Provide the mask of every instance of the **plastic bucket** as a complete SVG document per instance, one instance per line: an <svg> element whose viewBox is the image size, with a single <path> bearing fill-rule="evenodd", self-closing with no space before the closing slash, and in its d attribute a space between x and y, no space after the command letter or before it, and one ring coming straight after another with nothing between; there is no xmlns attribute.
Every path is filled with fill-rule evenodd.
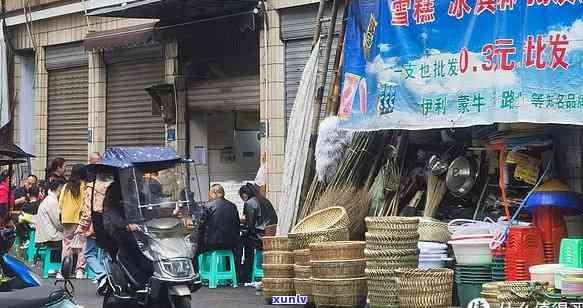
<svg viewBox="0 0 583 308"><path fill-rule="evenodd" d="M558 270L564 267L560 264L544 264L540 265L530 266L529 271L531 276L531 280L544 283L547 282L550 286L555 287L555 274L557 270Z"/></svg>
<svg viewBox="0 0 583 308"><path fill-rule="evenodd" d="M467 265L486 265L492 263L492 256L490 248L491 239L471 239L469 240L453 240L448 243L452 245L457 263Z"/></svg>
<svg viewBox="0 0 583 308"><path fill-rule="evenodd" d="M569 238L583 238L583 215L576 215L572 216L565 216L564 219L566 224L567 232Z"/></svg>
<svg viewBox="0 0 583 308"><path fill-rule="evenodd" d="M470 302L474 299L481 297L482 283L473 283L457 282L457 293L459 302L461 307L467 307Z"/></svg>
<svg viewBox="0 0 583 308"><path fill-rule="evenodd" d="M564 267L564 268L557 269L555 273L555 280L554 284L556 289L562 289L562 280L566 278L583 278L583 269L573 268L568 268Z"/></svg>

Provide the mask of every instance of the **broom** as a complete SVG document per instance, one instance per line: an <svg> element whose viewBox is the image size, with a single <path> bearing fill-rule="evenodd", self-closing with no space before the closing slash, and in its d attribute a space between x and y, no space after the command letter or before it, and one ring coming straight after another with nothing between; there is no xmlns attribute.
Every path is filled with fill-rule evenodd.
<svg viewBox="0 0 583 308"><path fill-rule="evenodd" d="M424 213L424 217L434 217L440 204L445 196L447 189L446 182L444 177L436 176L429 173L427 180L427 190L426 203Z"/></svg>

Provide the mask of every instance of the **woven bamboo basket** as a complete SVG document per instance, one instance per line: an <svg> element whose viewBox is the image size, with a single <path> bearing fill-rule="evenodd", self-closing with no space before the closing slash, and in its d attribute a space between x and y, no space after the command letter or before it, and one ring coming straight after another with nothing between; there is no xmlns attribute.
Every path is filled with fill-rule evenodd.
<svg viewBox="0 0 583 308"><path fill-rule="evenodd" d="M301 220L296 224L291 233L305 233L340 228L346 228L350 223L347 213L344 207L328 207L330 208L323 209L313 213Z"/></svg>
<svg viewBox="0 0 583 308"><path fill-rule="evenodd" d="M364 253L367 259L376 258L388 258L399 257L414 256L418 256L419 254L419 250L417 249L395 249L379 250L375 250L365 249Z"/></svg>
<svg viewBox="0 0 583 308"><path fill-rule="evenodd" d="M294 278L264 278L262 279L263 287L264 289L275 290L294 290Z"/></svg>
<svg viewBox="0 0 583 308"><path fill-rule="evenodd" d="M419 237L419 241L424 241L446 243L449 241L450 237L447 224L442 222L434 221L420 221L418 228Z"/></svg>
<svg viewBox="0 0 583 308"><path fill-rule="evenodd" d="M310 244L310 255L312 261L320 261L343 260L347 260L364 259L364 251L366 242L362 241L339 241L335 242L326 242Z"/></svg>
<svg viewBox="0 0 583 308"><path fill-rule="evenodd" d="M309 279L312 277L312 273L311 266L301 266L296 264L294 267L295 278L304 279Z"/></svg>
<svg viewBox="0 0 583 308"><path fill-rule="evenodd" d="M366 259L360 259L356 260L330 261L312 261L311 263L312 277L320 279L337 279L358 278L364 276L364 272L366 265Z"/></svg>
<svg viewBox="0 0 583 308"><path fill-rule="evenodd" d="M295 278L294 281L294 286L296 293L302 295L307 296L311 296L313 292L312 291L312 283L311 279L305 279Z"/></svg>
<svg viewBox="0 0 583 308"><path fill-rule="evenodd" d="M309 248L309 244L336 241L347 241L349 238L349 232L347 227L340 228L336 228L323 231L318 231L303 233L289 233L288 235L292 249L296 250Z"/></svg>
<svg viewBox="0 0 583 308"><path fill-rule="evenodd" d="M454 271L447 269L431 269L427 270L417 269L409 270L395 270L398 277L397 281L399 296L399 303L403 308L434 307L449 307L452 303L452 297L453 279Z"/></svg>
<svg viewBox="0 0 583 308"><path fill-rule="evenodd" d="M367 258L366 264L367 268L372 269L396 269L401 267L406 268L418 268L418 256L414 255L412 256L393 257L375 258Z"/></svg>
<svg viewBox="0 0 583 308"><path fill-rule="evenodd" d="M267 225L265 228L264 232L264 236L275 236L276 234L277 227L278 225L276 224L272 224L274 225Z"/></svg>
<svg viewBox="0 0 583 308"><path fill-rule="evenodd" d="M310 266L310 260L311 256L310 249L302 249L300 250L294 250L294 260L296 265L305 266Z"/></svg>
<svg viewBox="0 0 583 308"><path fill-rule="evenodd" d="M398 298L396 293L371 293L369 290L368 298L371 305L381 305L385 308L385 305L397 306L398 308L399 301L398 303Z"/></svg>
<svg viewBox="0 0 583 308"><path fill-rule="evenodd" d="M352 307L363 307L366 303L366 296L367 292L366 283L366 278L336 279L320 279L312 278L312 289L315 301L317 306Z"/></svg>
<svg viewBox="0 0 583 308"><path fill-rule="evenodd" d="M371 250L379 250L402 249L416 249L418 244L419 236L417 233L396 234L384 233L372 233L368 232L365 234L366 240L366 249Z"/></svg>
<svg viewBox="0 0 583 308"><path fill-rule="evenodd" d="M293 252L283 251L267 251L263 253L263 264L282 264L280 265L294 264L294 254Z"/></svg>
<svg viewBox="0 0 583 308"><path fill-rule="evenodd" d="M402 231L417 232L419 222L419 218L413 217L387 216L389 217L366 217L365 220L366 226L368 231L377 230L384 232L391 231L395 231L397 232Z"/></svg>
<svg viewBox="0 0 583 308"><path fill-rule="evenodd" d="M265 303L270 304L272 303L272 297L275 296L291 296L295 295L295 291L294 289L290 290L267 289L264 286L263 291L263 296Z"/></svg>
<svg viewBox="0 0 583 308"><path fill-rule="evenodd" d="M294 273L294 265L292 264L263 264L264 277L269 278L294 278L295 274Z"/></svg>
<svg viewBox="0 0 583 308"><path fill-rule="evenodd" d="M290 251L289 246L289 241L287 236L264 236L262 239L264 252L271 251Z"/></svg>

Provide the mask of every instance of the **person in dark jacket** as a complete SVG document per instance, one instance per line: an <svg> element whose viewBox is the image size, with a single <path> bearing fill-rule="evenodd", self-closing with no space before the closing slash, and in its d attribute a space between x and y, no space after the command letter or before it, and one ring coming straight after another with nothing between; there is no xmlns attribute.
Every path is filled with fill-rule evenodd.
<svg viewBox="0 0 583 308"><path fill-rule="evenodd" d="M201 252L213 250L235 250L238 246L240 242L240 224L239 213L235 204L225 199L225 194L224 189L220 184L216 184L210 187L209 198L211 202L206 208L204 212L205 227L202 244Z"/></svg>
<svg viewBox="0 0 583 308"><path fill-rule="evenodd" d="M245 220L239 256L244 253L244 262L240 272L240 276L239 280L242 282L249 282L252 268L255 249L262 249L261 235L262 237L265 231L265 227L269 225L277 224L278 220L277 215L270 201L261 194L259 187L251 183L248 183L240 188L239 193L241 198L244 202L244 207L243 212Z"/></svg>

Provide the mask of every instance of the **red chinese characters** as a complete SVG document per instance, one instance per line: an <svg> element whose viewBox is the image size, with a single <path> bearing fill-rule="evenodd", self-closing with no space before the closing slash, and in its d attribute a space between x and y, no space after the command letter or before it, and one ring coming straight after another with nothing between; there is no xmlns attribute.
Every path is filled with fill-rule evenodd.
<svg viewBox="0 0 583 308"><path fill-rule="evenodd" d="M416 24L423 24L433 22L435 21L435 5L434 0L414 0L414 7L413 18Z"/></svg>
<svg viewBox="0 0 583 308"><path fill-rule="evenodd" d="M512 71L515 66L515 61L509 61L509 56L516 53L516 47L514 47L514 39L499 39L494 42L496 46L495 51L498 56L499 60L500 69L504 71Z"/></svg>
<svg viewBox="0 0 583 308"><path fill-rule="evenodd" d="M496 10L496 0L477 0L475 10L475 15L479 15L483 13L484 11L488 11L493 14L495 14Z"/></svg>
<svg viewBox="0 0 583 308"><path fill-rule="evenodd" d="M448 15L451 16L458 18L456 19L461 19L463 18L465 14L469 14L470 13L472 8L471 8L467 2L467 0L452 0L449 5L448 11Z"/></svg>
<svg viewBox="0 0 583 308"><path fill-rule="evenodd" d="M565 70L567 70L569 66L565 59L569 42L566 35L562 34L557 34L555 35L550 35L549 40L549 44L551 47L551 68L554 70L560 67Z"/></svg>
<svg viewBox="0 0 583 308"><path fill-rule="evenodd" d="M524 60L525 68L529 68L535 66L537 69L542 70L546 68L546 64L543 58L544 53L546 46L543 42L543 35L537 35L535 43L535 37L532 35L528 35L524 48Z"/></svg>
<svg viewBox="0 0 583 308"><path fill-rule="evenodd" d="M410 9L410 0L392 0L391 3L391 25L396 26L409 26L408 13Z"/></svg>

